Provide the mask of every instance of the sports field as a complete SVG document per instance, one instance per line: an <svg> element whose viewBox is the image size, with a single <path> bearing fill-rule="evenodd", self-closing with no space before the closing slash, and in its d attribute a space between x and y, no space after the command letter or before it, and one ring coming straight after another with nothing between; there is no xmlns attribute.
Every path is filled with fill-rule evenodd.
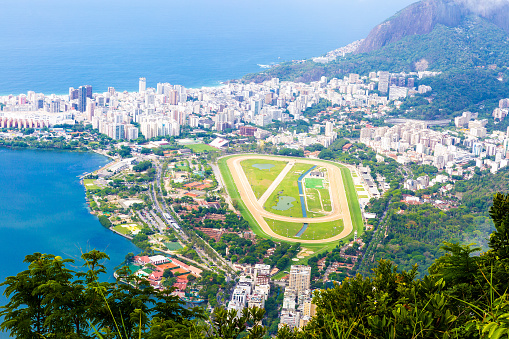
<svg viewBox="0 0 509 339"><path fill-rule="evenodd" d="M242 167L251 186L256 197L258 200L269 187L288 163L284 161L280 161L257 159L247 159L241 162Z"/></svg>
<svg viewBox="0 0 509 339"><path fill-rule="evenodd" d="M134 223L129 223L131 224L125 224L114 226L113 229L118 232L125 235L133 235L133 236L139 233L141 229L140 229L138 224Z"/></svg>
<svg viewBox="0 0 509 339"><path fill-rule="evenodd" d="M224 182L233 201L236 202L239 210L250 224L256 234L262 236L290 242L300 242L319 251L323 249L334 242L351 236L354 230L359 237L363 230L363 222L350 170L341 164L320 160L300 158L256 155L239 155L221 158L218 163ZM243 168L244 160L256 160L255 163L264 160L288 163L262 196L256 196ZM297 183L299 176L314 165L319 170L327 173L327 180L321 180L322 188L311 188L305 189L308 213L307 217L303 217L302 212L295 217L290 211L300 204L300 198ZM299 237L295 237L305 222L309 226ZM320 187L320 180L310 180L310 187ZM323 194L318 205L317 192L323 190L329 192L333 193ZM271 220L278 229L273 230L269 225ZM322 210L321 214L309 210ZM327 204L330 212L324 213ZM290 230L295 231L292 237Z"/></svg>
<svg viewBox="0 0 509 339"><path fill-rule="evenodd" d="M83 183L86 189L86 190L95 189L101 189L101 187L97 186L95 183L95 179L83 179Z"/></svg>
<svg viewBox="0 0 509 339"><path fill-rule="evenodd" d="M344 227L343 221L342 219L321 223L309 223L306 228L303 223L289 222L265 218L265 220L269 226L276 234L298 240L300 239L305 240L316 240L327 239L339 234L343 231ZM305 229L299 236L299 233L305 228Z"/></svg>
<svg viewBox="0 0 509 339"><path fill-rule="evenodd" d="M219 150L207 144L189 144L191 145L186 145L183 147L191 149L193 152L198 153L202 153L206 151L213 152L215 152Z"/></svg>

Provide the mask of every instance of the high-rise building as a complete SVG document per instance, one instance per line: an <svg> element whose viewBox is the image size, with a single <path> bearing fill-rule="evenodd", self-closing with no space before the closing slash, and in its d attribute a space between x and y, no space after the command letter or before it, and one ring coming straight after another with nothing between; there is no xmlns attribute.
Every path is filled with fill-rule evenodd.
<svg viewBox="0 0 509 339"><path fill-rule="evenodd" d="M69 100L79 99L78 98L78 89L73 89L75 88L71 87L69 89Z"/></svg>
<svg viewBox="0 0 509 339"><path fill-rule="evenodd" d="M179 101L179 94L177 90L171 89L169 90L168 91L168 103L171 105L177 105Z"/></svg>
<svg viewBox="0 0 509 339"><path fill-rule="evenodd" d="M95 104L91 101L90 100L87 104L86 113L87 119L88 121L92 121L93 115L94 117L94 112Z"/></svg>
<svg viewBox="0 0 509 339"><path fill-rule="evenodd" d="M86 91L86 97L92 99L92 94L93 94L92 90L92 86L90 85L85 85Z"/></svg>
<svg viewBox="0 0 509 339"><path fill-rule="evenodd" d="M332 122L328 122L330 121L326 122L325 131L325 135L327 136L331 136L333 132L333 126Z"/></svg>
<svg viewBox="0 0 509 339"><path fill-rule="evenodd" d="M386 94L388 90L389 86L389 76L390 76L389 72L384 71L380 71L382 72L379 72L379 80L378 89L382 94Z"/></svg>
<svg viewBox="0 0 509 339"><path fill-rule="evenodd" d="M292 265L290 270L289 287L294 289L297 293L302 292L310 288L310 283L311 267L302 265Z"/></svg>
<svg viewBox="0 0 509 339"><path fill-rule="evenodd" d="M87 111L86 110L87 100L87 87L85 86L80 86L78 90L78 111L83 112Z"/></svg>
<svg viewBox="0 0 509 339"><path fill-rule="evenodd" d="M140 78L139 79L139 93L142 93L146 91L146 78L142 77Z"/></svg>

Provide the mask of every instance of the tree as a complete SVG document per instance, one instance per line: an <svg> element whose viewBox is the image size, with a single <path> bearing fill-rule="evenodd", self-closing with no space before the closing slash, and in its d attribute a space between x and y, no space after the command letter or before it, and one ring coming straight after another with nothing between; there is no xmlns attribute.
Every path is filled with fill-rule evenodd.
<svg viewBox="0 0 509 339"><path fill-rule="evenodd" d="M63 259L57 256L35 253L26 257L24 262L29 264L29 269L19 273L15 276L8 277L0 286L7 286L4 293L10 300L0 313L4 320L0 327L3 331L8 330L17 337L26 338L38 338L50 336L63 337L75 332L78 336L85 334L89 327L86 321L86 314L82 312L86 297L85 288L81 279L73 280L74 276L82 277L66 267L66 264L75 262L70 259Z"/></svg>
<svg viewBox="0 0 509 339"><path fill-rule="evenodd" d="M498 193L493 197L493 205L490 209L490 215L493 220L496 230L491 235L489 242L490 247L492 248L501 259L509 259L509 194L505 195Z"/></svg>
<svg viewBox="0 0 509 339"><path fill-rule="evenodd" d="M165 269L163 273L163 277L166 278L172 278L174 275L171 270L172 269Z"/></svg>

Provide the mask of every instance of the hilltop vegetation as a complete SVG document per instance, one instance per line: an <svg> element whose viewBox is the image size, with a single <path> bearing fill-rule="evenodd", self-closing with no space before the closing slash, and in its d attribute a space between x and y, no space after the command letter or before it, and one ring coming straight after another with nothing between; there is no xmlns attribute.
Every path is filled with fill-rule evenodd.
<svg viewBox="0 0 509 339"><path fill-rule="evenodd" d="M281 80L306 82L319 80L321 76L334 77L340 77L353 73L364 75L374 71L404 72L417 71L416 63L424 59L428 63L427 71L460 71L474 68L480 66L496 65L500 67L509 66L509 37L503 30L481 18L475 17L468 17L457 27L449 27L442 25L438 25L429 34L408 36L399 41L387 45L375 51L359 54L348 54L324 65L309 60L302 63L285 63L260 73L246 75L243 80L260 82L277 76Z"/></svg>
<svg viewBox="0 0 509 339"><path fill-rule="evenodd" d="M507 282L509 278L509 195L496 194L490 213L495 229L490 238L488 251L478 256L473 255L477 248L446 242L442 248L445 254L434 261L427 275L417 280L417 265L406 271L399 271L397 266L383 259L368 277L358 275L332 288L315 293L313 300L317 307L317 314L302 330L293 332L284 327L278 331L277 339L330 338L506 338L509 332ZM29 338L47 337L70 338L239 338L259 339L265 335L266 329L260 324L265 312L255 308L244 311L238 318L232 313L217 307L210 316L197 309L187 310L177 298L155 290L140 279L126 276L126 267L118 272L131 284L97 283L97 275L105 273L104 266L99 263L106 258L104 253L93 251L82 255L87 271L82 273L68 269L73 260L37 253L26 257L29 268L6 280L2 285L6 286L5 295L10 299L0 313L4 318L0 327L18 337ZM270 318L274 317L272 306Z"/></svg>

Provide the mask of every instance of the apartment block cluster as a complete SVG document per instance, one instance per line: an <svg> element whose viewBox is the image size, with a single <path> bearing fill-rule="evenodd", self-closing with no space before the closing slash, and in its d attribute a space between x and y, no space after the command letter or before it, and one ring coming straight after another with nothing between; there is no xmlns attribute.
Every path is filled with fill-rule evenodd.
<svg viewBox="0 0 509 339"><path fill-rule="evenodd" d="M432 165L450 175L457 172L457 165L466 163L472 160L476 160L476 166L489 169L494 173L508 165L509 137L509 130L505 133L497 131L488 137L485 126L488 120L477 120L477 113L465 112L454 120L457 128L468 128L467 136L462 138L454 131L436 131L429 128L427 122L418 120L410 121L390 127L375 127L367 126L362 128L360 132L360 141L371 147L379 153L394 157L400 163L405 164L411 162ZM432 183L423 178L417 182L415 187L425 188ZM494 160L487 157L494 157Z"/></svg>
<svg viewBox="0 0 509 339"><path fill-rule="evenodd" d="M309 132L310 133L292 133L288 131L284 131L275 135L271 135L264 140L270 142L276 145L284 144L288 148L299 149L314 144L320 144L327 148L337 139L337 132L334 131L334 122L327 121L324 125L314 124ZM324 134L320 134L322 129L324 127Z"/></svg>
<svg viewBox="0 0 509 339"><path fill-rule="evenodd" d="M0 126L5 127L23 128L30 127L51 127L58 123L72 123L79 122L88 123L111 138L128 140L137 139L141 134L148 139L161 136L179 136L183 126L216 130L220 132L230 129L239 129L251 124L264 127L276 121L286 122L305 118L302 113L323 99L331 101L334 105L365 108L384 106L390 101L400 99L415 93L423 93L431 89L425 86L415 87L415 79L435 75L435 73L425 72L403 73L373 72L366 76L351 74L341 79L324 77L308 84L295 82L281 82L276 78L260 83L249 83L233 82L217 87L205 87L198 89L189 89L179 85L159 82L155 88L148 88L146 78L139 78L138 92L118 92L112 86L104 93L94 93L90 85L69 88L68 95L54 95L46 96L41 93L30 92L16 96L11 95L0 97ZM326 124L327 135L323 138L307 139L306 135L296 136L301 144L320 143L325 146L331 143L331 126ZM279 138L290 138L282 134Z"/></svg>
<svg viewBox="0 0 509 339"><path fill-rule="evenodd" d="M312 292L310 289L311 267L302 265L292 265L291 268L288 280L288 284L285 288L282 309L280 315L280 322L279 327L286 325L292 329L305 327L309 321L316 313L316 307L312 302Z"/></svg>
<svg viewBox="0 0 509 339"><path fill-rule="evenodd" d="M261 264L257 264L252 267L248 268L240 278L234 289L231 299L228 304L228 310L236 310L239 317L244 308L258 307L263 309L270 292L270 265Z"/></svg>

